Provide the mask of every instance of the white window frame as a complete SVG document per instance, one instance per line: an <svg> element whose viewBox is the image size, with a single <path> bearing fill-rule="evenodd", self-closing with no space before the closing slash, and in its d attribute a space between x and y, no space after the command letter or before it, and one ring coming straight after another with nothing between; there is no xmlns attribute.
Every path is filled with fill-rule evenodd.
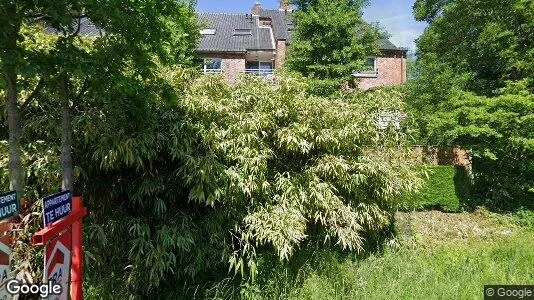
<svg viewBox="0 0 534 300"><path fill-rule="evenodd" d="M200 30L200 34L203 35L215 35L216 31L216 29L214 28L207 28Z"/></svg>
<svg viewBox="0 0 534 300"><path fill-rule="evenodd" d="M203 73L222 73L222 58L214 57L210 58L204 58L203 71ZM218 69L214 69L208 68L208 61L213 61L215 60L219 60L220 62L220 68Z"/></svg>
<svg viewBox="0 0 534 300"><path fill-rule="evenodd" d="M235 28L234 31L233 35L236 36L248 36L252 35L252 29L242 28Z"/></svg>
<svg viewBox="0 0 534 300"><path fill-rule="evenodd" d="M369 71L355 71L353 72L353 76L360 78L377 78L378 76L378 67L377 63L378 57L376 56L369 56L365 59L374 59L374 63L373 70Z"/></svg>

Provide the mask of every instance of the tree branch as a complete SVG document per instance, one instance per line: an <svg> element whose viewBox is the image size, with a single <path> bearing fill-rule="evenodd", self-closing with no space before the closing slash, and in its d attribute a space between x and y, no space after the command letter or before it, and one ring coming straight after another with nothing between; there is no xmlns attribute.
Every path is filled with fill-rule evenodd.
<svg viewBox="0 0 534 300"><path fill-rule="evenodd" d="M78 16L77 18L76 16L77 22L77 27L76 31L72 34L69 36L72 37L77 36L79 34L81 27L81 22L82 16Z"/></svg>
<svg viewBox="0 0 534 300"><path fill-rule="evenodd" d="M31 101L39 94L42 89L44 85L44 77L41 77L37 85L32 92L23 103L21 107L21 110L25 110Z"/></svg>
<svg viewBox="0 0 534 300"><path fill-rule="evenodd" d="M84 81L80 90L76 96L73 99L75 102L79 100L83 95L88 90L90 85L89 82L89 77L86 77L84 80Z"/></svg>

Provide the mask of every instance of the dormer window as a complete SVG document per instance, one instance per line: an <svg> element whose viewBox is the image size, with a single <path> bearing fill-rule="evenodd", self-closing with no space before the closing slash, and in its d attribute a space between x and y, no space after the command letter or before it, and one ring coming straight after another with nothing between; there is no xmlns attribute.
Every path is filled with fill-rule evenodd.
<svg viewBox="0 0 534 300"><path fill-rule="evenodd" d="M234 36L243 36L252 35L252 30L250 29L235 29L234 32Z"/></svg>
<svg viewBox="0 0 534 300"><path fill-rule="evenodd" d="M216 31L216 29L212 28L205 28L207 29L202 29L200 32L201 35L215 35Z"/></svg>
<svg viewBox="0 0 534 300"><path fill-rule="evenodd" d="M263 18L263 17L259 19L259 26L262 27L272 27L272 20L269 18Z"/></svg>

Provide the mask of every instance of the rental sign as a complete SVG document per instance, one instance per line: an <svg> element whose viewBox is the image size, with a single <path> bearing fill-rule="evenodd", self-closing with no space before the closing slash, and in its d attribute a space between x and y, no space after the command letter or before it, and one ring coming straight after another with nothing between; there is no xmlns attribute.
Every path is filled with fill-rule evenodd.
<svg viewBox="0 0 534 300"><path fill-rule="evenodd" d="M4 193L0 194L0 220L8 219L18 212L19 208L19 204L17 200L17 195L15 191L11 191L13 192Z"/></svg>
<svg viewBox="0 0 534 300"><path fill-rule="evenodd" d="M43 215L44 223L45 227L52 223L65 217L71 212L72 208L72 199L70 191L65 191L49 196L43 199Z"/></svg>

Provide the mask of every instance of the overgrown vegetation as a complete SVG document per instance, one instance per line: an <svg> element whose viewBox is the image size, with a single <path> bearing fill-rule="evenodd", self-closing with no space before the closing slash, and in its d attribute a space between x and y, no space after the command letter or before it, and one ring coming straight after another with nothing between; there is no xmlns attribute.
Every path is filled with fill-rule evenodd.
<svg viewBox="0 0 534 300"><path fill-rule="evenodd" d="M478 203L497 209L513 210L534 205L533 174L534 152L532 146L534 142L532 117L534 113L533 83L534 31L534 2L527 0L507 0L489 5L482 1L455 0L451 1L419 0L415 2L414 11L416 19L429 22L428 27L418 41L417 75L407 88L407 101L419 125L421 138L419 142L447 146L459 145L470 151L473 161L474 193Z"/></svg>
<svg viewBox="0 0 534 300"><path fill-rule="evenodd" d="M147 295L156 289L169 296L181 293L174 288L176 283L196 279L229 266L237 273L254 278L258 270L257 254L272 251L281 260L288 260L314 227L322 241L328 240L342 249L360 251L364 248L364 236L378 232L389 226L394 200L401 191L416 189L420 184L420 179L407 162L406 135L393 129L379 130L376 125L379 109L400 109L403 104L398 92L378 92L366 94L340 94L339 99L328 99L307 95L304 82L280 76L275 86L256 79L246 79L232 87L216 76L199 77L188 71L161 68L159 76L161 83L122 77L107 82L104 90L88 90L83 113L74 117L77 181L92 212L86 227L88 281L106 290L112 290L119 295ZM39 133L39 127L31 126L32 132ZM50 176L43 170L42 177Z"/></svg>
<svg viewBox="0 0 534 300"><path fill-rule="evenodd" d="M460 93L444 103L442 108L433 116L429 132L434 140L438 140L442 144L459 143L471 151L473 166L475 173L475 194L480 198L487 200L480 203L489 207L509 209L518 209L520 206L534 208L534 94L525 96L510 94L492 98L488 98L467 93Z"/></svg>
<svg viewBox="0 0 534 300"><path fill-rule="evenodd" d="M363 256L342 254L332 249L321 249L312 243L300 250L291 262L281 264L267 258L264 263L271 264L266 273L260 273L257 283L236 285L227 280L214 282L209 290L211 299L445 299L483 298L483 286L497 282L520 284L534 280L531 267L534 262L534 241L531 237L534 229L522 221L533 218L519 215L499 215L480 210L474 213L448 214L437 212L423 212L401 213L396 218L397 237L386 242L382 248Z"/></svg>
<svg viewBox="0 0 534 300"><path fill-rule="evenodd" d="M150 1L141 4L124 1L101 3L80 0L68 2L10 1L0 4L1 65L1 96L9 100L0 104L0 190L24 190L25 202L15 249L16 272L29 282L42 279L42 251L29 246L31 236L41 225L41 198L58 190L68 168L74 171L75 185L91 212L85 223L86 290L90 298L186 298L297 299L406 297L462 298L478 294L483 284L532 282L532 208L534 189L534 99L532 95L532 0L507 0L492 8L479 1L449 1L417 0L415 10L417 18L431 24L419 42L418 70L406 93L424 142L465 146L473 156L474 194L469 194L466 174L452 167L431 167L426 184L409 158L411 124L380 130L377 125L380 111L405 111L404 94L393 88L364 93L346 91L352 71L362 68L364 58L376 49L377 30L362 23L361 8L368 1L297 1L296 26L288 67L303 76L297 78L280 72L272 84L249 76L230 86L219 76L203 76L189 69L198 32L191 1ZM463 209L465 204L517 211L511 218L477 211L472 223L465 214L414 213L397 218L397 231L406 239L394 238L394 210L439 208L449 212ZM86 15L107 33L101 36L81 37L75 25ZM43 23L33 22L36 14L59 30L59 36L45 35ZM74 168L66 167L64 154L72 148ZM475 21L452 22L467 12ZM67 139L72 133L72 144L59 142Z"/></svg>

